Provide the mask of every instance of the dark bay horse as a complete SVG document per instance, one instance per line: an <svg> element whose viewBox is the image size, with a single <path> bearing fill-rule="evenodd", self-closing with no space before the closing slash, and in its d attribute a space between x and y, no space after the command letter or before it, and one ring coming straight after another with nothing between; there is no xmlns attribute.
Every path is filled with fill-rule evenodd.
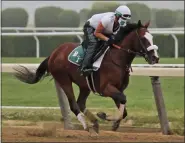
<svg viewBox="0 0 185 143"><path fill-rule="evenodd" d="M125 105L127 100L124 91L127 87L129 83L129 71L132 62L134 58L138 55L144 57L149 64L153 64L158 63L159 59L157 52L158 47L153 44L152 36L147 29L149 25L149 22L143 25L142 25L140 19L137 23L128 24L126 27L120 29L115 36L115 44L117 48L111 46L105 55L100 68L98 71L94 72L94 81L97 91L100 95L104 97L108 97L112 98L118 108L118 112L117 116L106 115L105 113L98 113L97 115L101 118L105 120L113 121L113 126L112 130L116 130L119 126L121 120L127 116L127 111ZM64 43L54 50L49 57L46 58L39 66L35 72L30 70L25 67L17 67L16 69L15 76L20 80L26 83L33 84L37 83L46 73L50 73L60 86L63 90L67 96L69 103L71 111L75 114L83 126L86 131L90 130L85 120L84 115L93 123L93 128L98 134L99 130L99 126L97 118L86 108L86 101L91 91L88 86L85 77L81 76L78 70L78 66L68 61L68 56L74 48L80 44L72 43ZM79 87L80 91L77 101L75 100L74 91L73 93L72 83L74 83Z"/></svg>

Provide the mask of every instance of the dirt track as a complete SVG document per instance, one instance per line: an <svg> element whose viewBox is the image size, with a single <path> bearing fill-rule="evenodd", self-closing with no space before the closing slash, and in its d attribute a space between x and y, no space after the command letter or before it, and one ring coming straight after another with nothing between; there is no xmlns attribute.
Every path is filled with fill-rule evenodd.
<svg viewBox="0 0 185 143"><path fill-rule="evenodd" d="M73 142L71 141L80 142L116 142L184 142L184 136L170 135L163 135L160 133L128 133L124 132L124 133L108 131L104 131L100 130L100 132L98 136L96 136L93 134L88 133L87 131L75 130L63 130L61 127L60 129L48 127L42 127L37 125L23 126L15 126L10 125L2 127L2 141L11 142Z"/></svg>

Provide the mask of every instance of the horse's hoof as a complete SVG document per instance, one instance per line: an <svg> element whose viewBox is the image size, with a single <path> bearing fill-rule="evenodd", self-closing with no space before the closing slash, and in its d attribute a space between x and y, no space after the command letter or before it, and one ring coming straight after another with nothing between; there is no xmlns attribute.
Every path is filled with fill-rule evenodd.
<svg viewBox="0 0 185 143"><path fill-rule="evenodd" d="M107 117L106 113L102 112L98 112L97 115L100 119L105 120L106 120L106 115Z"/></svg>
<svg viewBox="0 0 185 143"><path fill-rule="evenodd" d="M64 124L64 129L69 130L74 130L75 128L73 124Z"/></svg>
<svg viewBox="0 0 185 143"><path fill-rule="evenodd" d="M75 127L71 122L70 120L64 120L66 119L61 119L61 122L63 120L64 128L64 129L68 130L72 130L76 128Z"/></svg>
<svg viewBox="0 0 185 143"><path fill-rule="evenodd" d="M116 131L119 127L120 123L121 120L117 120L119 121L115 121L113 122L112 131Z"/></svg>
<svg viewBox="0 0 185 143"><path fill-rule="evenodd" d="M99 134L92 128L89 130L90 136L91 138L96 139L97 139L97 138Z"/></svg>
<svg viewBox="0 0 185 143"><path fill-rule="evenodd" d="M97 133L99 133L99 125L97 120L93 125L94 126L92 126L94 131Z"/></svg>
<svg viewBox="0 0 185 143"><path fill-rule="evenodd" d="M84 129L85 131L89 132L89 127L88 127Z"/></svg>

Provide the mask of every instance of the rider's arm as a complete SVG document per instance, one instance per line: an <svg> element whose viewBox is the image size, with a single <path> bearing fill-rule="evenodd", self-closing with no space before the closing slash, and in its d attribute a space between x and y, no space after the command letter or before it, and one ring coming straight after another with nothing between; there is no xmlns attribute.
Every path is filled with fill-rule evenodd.
<svg viewBox="0 0 185 143"><path fill-rule="evenodd" d="M102 18L96 29L94 33L96 37L102 40L107 41L108 41L109 38L107 37L103 34L102 34L104 30L104 28L106 28L110 23L110 18L106 16Z"/></svg>
<svg viewBox="0 0 185 143"><path fill-rule="evenodd" d="M100 39L106 41L108 41L109 38L102 34L103 30L104 30L104 26L103 26L102 22L100 22L97 27L94 33L95 36Z"/></svg>

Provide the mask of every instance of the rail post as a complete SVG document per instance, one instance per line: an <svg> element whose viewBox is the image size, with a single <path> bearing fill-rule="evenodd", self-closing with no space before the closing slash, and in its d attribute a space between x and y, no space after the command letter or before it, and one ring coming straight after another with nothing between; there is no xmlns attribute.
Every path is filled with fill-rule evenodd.
<svg viewBox="0 0 185 143"><path fill-rule="evenodd" d="M64 125L64 129L73 129L74 127L72 123L71 122L71 118L70 114L71 112L68 100L66 95L62 88L60 88L60 87L56 80L53 81L55 81L55 85L57 94L60 107L60 110L63 117Z"/></svg>
<svg viewBox="0 0 185 143"><path fill-rule="evenodd" d="M155 100L158 113L158 115L160 122L162 132L164 135L168 135L171 134L169 126L169 124L166 111L163 97L162 92L162 91L159 78L158 76L152 76L151 79L153 89Z"/></svg>
<svg viewBox="0 0 185 143"><path fill-rule="evenodd" d="M179 58L178 57L178 49L179 51L178 46L178 40L175 34L171 34L171 35L174 40L174 45L175 49L174 54L175 59Z"/></svg>
<svg viewBox="0 0 185 143"><path fill-rule="evenodd" d="M33 36L36 42L36 58L39 58L40 56L40 45L39 40L37 36Z"/></svg>

